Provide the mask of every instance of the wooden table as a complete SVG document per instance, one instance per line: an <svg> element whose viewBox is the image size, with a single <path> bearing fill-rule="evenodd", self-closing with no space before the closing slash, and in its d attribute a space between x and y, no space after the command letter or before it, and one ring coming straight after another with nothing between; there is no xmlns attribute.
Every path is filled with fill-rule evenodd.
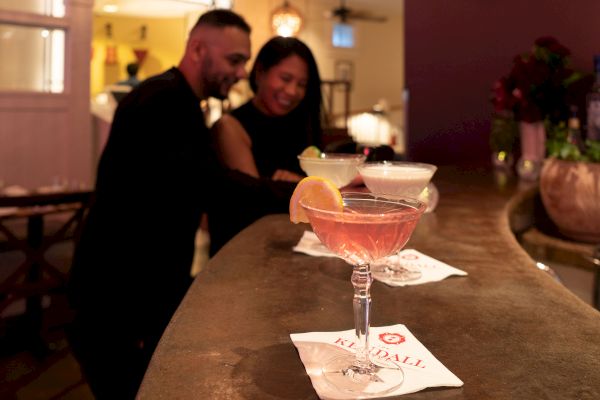
<svg viewBox="0 0 600 400"><path fill-rule="evenodd" d="M433 179L441 193L437 211L422 218L408 246L468 272L469 277L452 277L440 282L394 289L376 281L372 287L372 326L381 326L402 323L447 367L465 382L463 388L438 388L401 396L405 399L600 399L600 313L582 301L539 269L519 245L510 230L509 216L523 190L516 182L481 171L440 169ZM339 259L312 257L291 251L308 225L289 224L288 215L273 215L260 220L238 235L217 254L197 277L166 330L153 357L139 392L140 399L313 399L318 398L288 334L314 331L335 331L353 328L351 268Z"/></svg>
<svg viewBox="0 0 600 400"><path fill-rule="evenodd" d="M50 247L58 242L77 237L85 214L92 200L93 192L85 189L75 191L57 191L50 193L34 193L21 196L0 196L0 207L10 211L0 214L0 235L5 237L4 247L22 251L26 257L0 285L0 312L19 299L26 299L26 334L33 337L32 342L40 342L38 335L41 328L42 314L41 298L52 290L65 287L67 276L46 260L44 254ZM64 214L64 219L58 229L50 234L45 234L45 218L57 214ZM10 222L17 222L25 219L27 228L24 238ZM34 347L39 350L43 345L33 343Z"/></svg>

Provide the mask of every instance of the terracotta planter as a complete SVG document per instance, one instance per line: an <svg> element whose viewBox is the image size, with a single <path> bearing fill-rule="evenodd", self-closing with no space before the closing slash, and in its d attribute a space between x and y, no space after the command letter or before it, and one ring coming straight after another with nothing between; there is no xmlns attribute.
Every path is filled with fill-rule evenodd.
<svg viewBox="0 0 600 400"><path fill-rule="evenodd" d="M589 163L565 161L552 158L546 160L542 169L540 181L540 192L546 211L561 233L575 240L592 243L600 243L600 163Z"/></svg>

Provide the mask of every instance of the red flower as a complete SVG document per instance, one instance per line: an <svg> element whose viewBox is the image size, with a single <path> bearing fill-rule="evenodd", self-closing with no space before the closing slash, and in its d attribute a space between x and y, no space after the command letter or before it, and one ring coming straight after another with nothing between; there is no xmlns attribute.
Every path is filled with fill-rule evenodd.
<svg viewBox="0 0 600 400"><path fill-rule="evenodd" d="M568 57L571 53L569 49L559 43L554 43L552 44L547 46L549 51L561 57Z"/></svg>
<svg viewBox="0 0 600 400"><path fill-rule="evenodd" d="M554 121L567 120L569 112L569 106L573 104L573 94L569 92L572 85L577 79L572 78L577 75L573 70L567 67L570 51L555 38L551 36L539 37L535 42L532 50L528 53L515 56L512 67L509 74L495 82L492 89L492 102L496 112L508 112L513 114L516 120L535 122L549 118ZM578 96L582 89L577 86Z"/></svg>

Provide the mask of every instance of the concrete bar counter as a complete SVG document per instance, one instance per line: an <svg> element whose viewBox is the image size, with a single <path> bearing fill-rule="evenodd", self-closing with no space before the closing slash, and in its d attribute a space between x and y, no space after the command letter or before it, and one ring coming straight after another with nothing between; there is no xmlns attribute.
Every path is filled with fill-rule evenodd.
<svg viewBox="0 0 600 400"><path fill-rule="evenodd" d="M448 368L465 383L462 388L438 388L400 396L410 399L600 399L600 313L579 299L545 272L538 269L513 236L508 219L527 189L517 182L485 171L440 168L433 180L440 192L440 201L435 212L424 216L407 246L468 272L467 277L451 277L439 282L395 288L374 281L372 288L372 327L402 323ZM317 395L290 338L290 333L353 329L351 267L340 259L309 256L293 252L292 248L310 225L291 225L287 215L272 215L258 221L237 236L220 251L199 274L167 328L154 355L139 392L140 399L316 399Z"/></svg>

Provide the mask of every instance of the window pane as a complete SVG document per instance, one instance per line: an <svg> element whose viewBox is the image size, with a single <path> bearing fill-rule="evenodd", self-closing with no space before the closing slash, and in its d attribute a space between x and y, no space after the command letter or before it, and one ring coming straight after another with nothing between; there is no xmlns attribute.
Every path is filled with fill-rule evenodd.
<svg viewBox="0 0 600 400"><path fill-rule="evenodd" d="M65 11L64 0L0 0L0 9L5 10L25 12L55 17L59 18L65 16Z"/></svg>
<svg viewBox="0 0 600 400"><path fill-rule="evenodd" d="M11 60L11 62L0 63L0 90L46 92L59 93L64 91L64 70L65 30L28 27L6 24L0 24L0 60Z"/></svg>

